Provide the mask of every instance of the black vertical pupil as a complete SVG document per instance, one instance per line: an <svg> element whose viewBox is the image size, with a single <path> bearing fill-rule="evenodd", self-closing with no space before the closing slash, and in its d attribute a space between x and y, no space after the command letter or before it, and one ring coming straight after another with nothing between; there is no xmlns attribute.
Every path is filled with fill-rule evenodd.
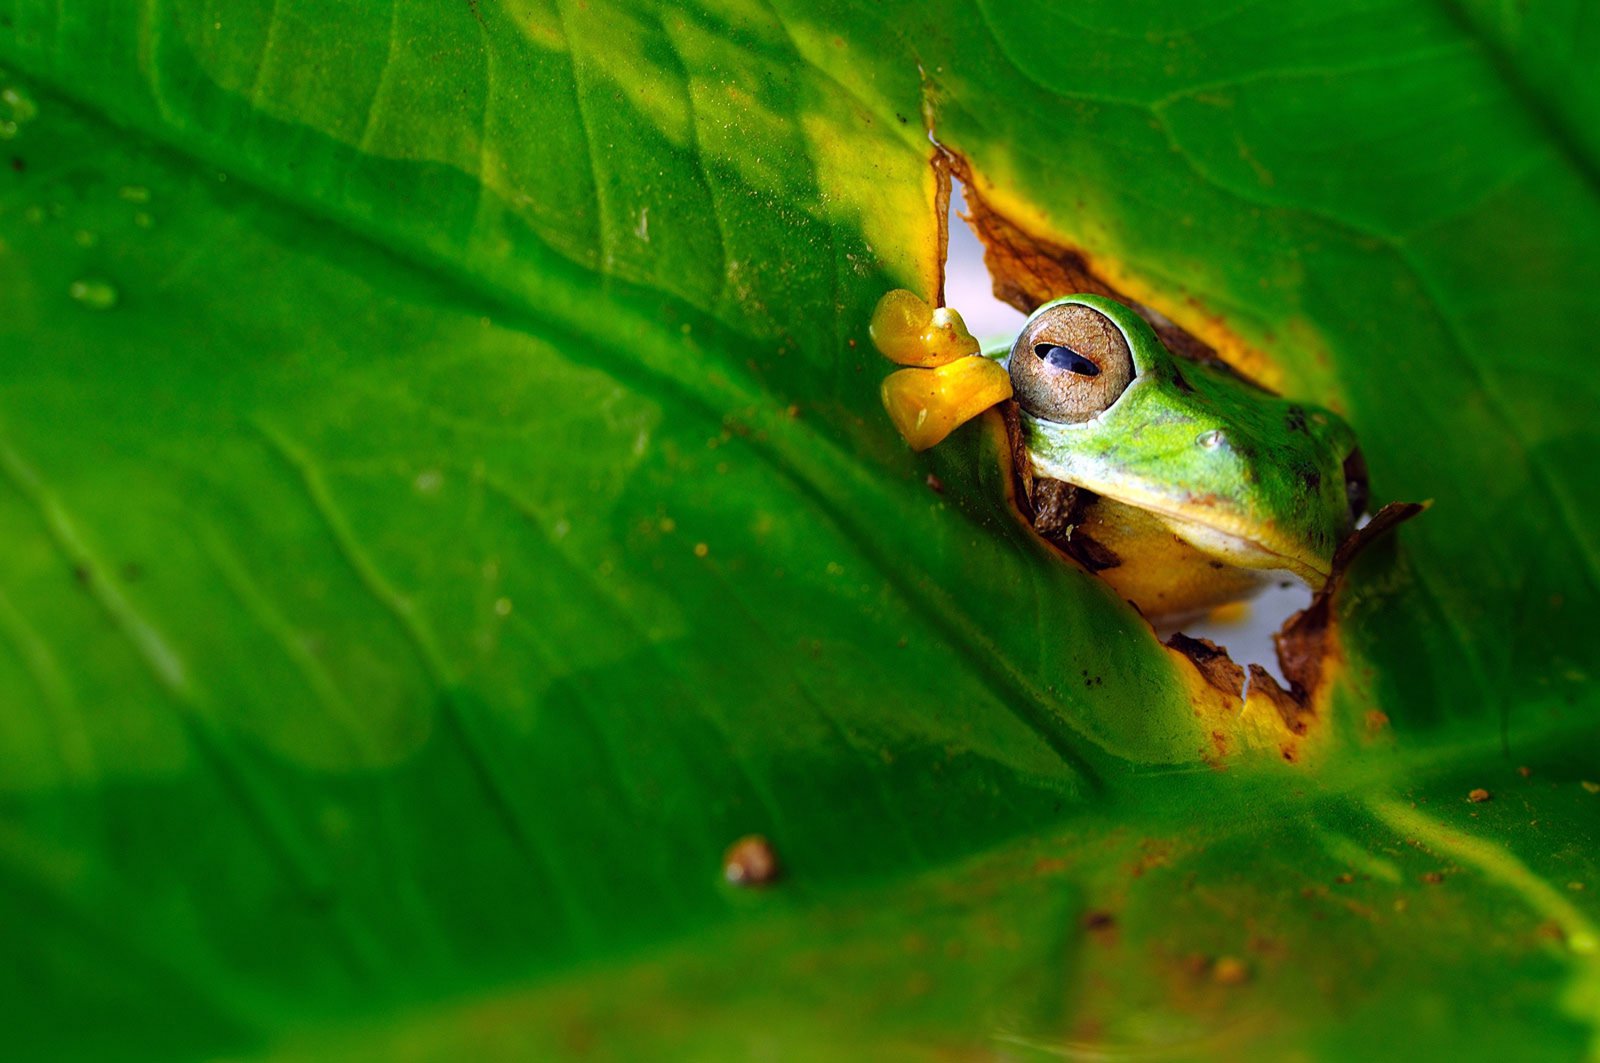
<svg viewBox="0 0 1600 1063"><path fill-rule="evenodd" d="M1099 375L1100 368L1095 362L1068 347L1061 345L1040 344L1035 347L1036 356L1054 368L1063 370L1082 376L1091 377Z"/></svg>

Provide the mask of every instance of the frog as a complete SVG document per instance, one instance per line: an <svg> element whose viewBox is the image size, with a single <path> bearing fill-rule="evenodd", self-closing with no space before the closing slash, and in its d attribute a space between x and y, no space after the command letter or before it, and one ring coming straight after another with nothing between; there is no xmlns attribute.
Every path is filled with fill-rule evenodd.
<svg viewBox="0 0 1600 1063"><path fill-rule="evenodd" d="M932 309L912 292L899 291L881 300L869 331L879 350L905 366L882 384L883 404L907 441L918 450L934 445L962 422L998 405L1008 432L1018 507L1039 534L1110 585L1154 622L1175 623L1248 598L1286 575L1320 591L1334 573L1336 552L1366 515L1369 490L1366 468L1354 431L1345 419L1325 406L1276 394L1217 360L1198 360L1173 354L1138 307L1093 292L1063 295L1038 305L1015 336L980 345L952 308Z"/></svg>

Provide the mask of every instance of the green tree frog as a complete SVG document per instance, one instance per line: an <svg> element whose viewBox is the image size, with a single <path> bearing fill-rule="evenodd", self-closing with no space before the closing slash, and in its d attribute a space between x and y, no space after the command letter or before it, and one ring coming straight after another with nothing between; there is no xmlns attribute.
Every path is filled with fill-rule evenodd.
<svg viewBox="0 0 1600 1063"><path fill-rule="evenodd" d="M914 448L930 447L963 420L999 402L1005 405L1023 508L1038 531L1102 577L1153 620L1173 620L1247 597L1285 571L1319 589L1330 577L1335 551L1367 508L1367 477L1352 429L1328 409L1271 394L1221 365L1176 358L1137 311L1107 297L1085 294L1057 298L1036 309L1014 341L980 351L953 310L932 311L911 292L886 295L873 319L872 336L879 349L906 366L886 380L882 392L888 414Z"/></svg>

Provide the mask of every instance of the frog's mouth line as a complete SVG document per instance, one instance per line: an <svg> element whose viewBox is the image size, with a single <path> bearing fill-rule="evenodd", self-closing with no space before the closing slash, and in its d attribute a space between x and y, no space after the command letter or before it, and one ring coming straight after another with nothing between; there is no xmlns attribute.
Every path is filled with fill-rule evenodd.
<svg viewBox="0 0 1600 1063"><path fill-rule="evenodd" d="M1221 524L1201 523L1164 505L1163 500L1118 486L1100 485L1090 482L1068 481L1113 501L1137 507L1160 518L1177 536L1204 553L1242 568L1289 572L1306 582L1314 590L1320 589L1331 575L1331 566L1286 549L1284 545L1241 534L1236 529L1245 522L1237 521L1234 528ZM1036 468L1035 475L1051 475ZM1277 563L1262 563L1268 557Z"/></svg>
<svg viewBox="0 0 1600 1063"><path fill-rule="evenodd" d="M1289 572L1305 581L1315 591L1323 587L1331 573L1331 565L1320 565L1317 560L1284 550L1282 545L1237 533L1229 528L1200 522L1168 509L1154 499L1142 498L1132 491L1120 491L1120 494L1085 484L1086 488L1115 501L1136 506L1161 518L1176 536L1200 551L1243 568L1263 568L1272 572ZM1272 559L1273 564L1262 564L1262 559Z"/></svg>

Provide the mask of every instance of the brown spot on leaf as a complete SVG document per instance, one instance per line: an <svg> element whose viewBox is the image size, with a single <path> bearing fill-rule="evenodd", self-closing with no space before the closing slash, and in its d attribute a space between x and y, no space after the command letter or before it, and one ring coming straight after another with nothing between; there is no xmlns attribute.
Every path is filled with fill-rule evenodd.
<svg viewBox="0 0 1600 1063"><path fill-rule="evenodd" d="M1491 800L1492 794L1487 789L1481 788L1475 788L1468 793L1467 797L1468 801L1474 803L1483 803Z"/></svg>
<svg viewBox="0 0 1600 1063"><path fill-rule="evenodd" d="M1230 986L1240 985L1248 981L1250 973L1246 964L1237 957L1229 956L1222 956L1217 959L1212 969L1212 977L1218 984Z"/></svg>
<svg viewBox="0 0 1600 1063"><path fill-rule="evenodd" d="M731 884L744 887L763 887L775 882L781 874L781 868L774 850L766 838L760 835L749 835L739 839L731 845L724 855L723 863L724 877Z"/></svg>
<svg viewBox="0 0 1600 1063"><path fill-rule="evenodd" d="M1174 846L1172 842L1160 839L1145 839L1140 842L1138 857L1127 867L1131 877L1140 878L1149 870L1164 867L1170 864Z"/></svg>

